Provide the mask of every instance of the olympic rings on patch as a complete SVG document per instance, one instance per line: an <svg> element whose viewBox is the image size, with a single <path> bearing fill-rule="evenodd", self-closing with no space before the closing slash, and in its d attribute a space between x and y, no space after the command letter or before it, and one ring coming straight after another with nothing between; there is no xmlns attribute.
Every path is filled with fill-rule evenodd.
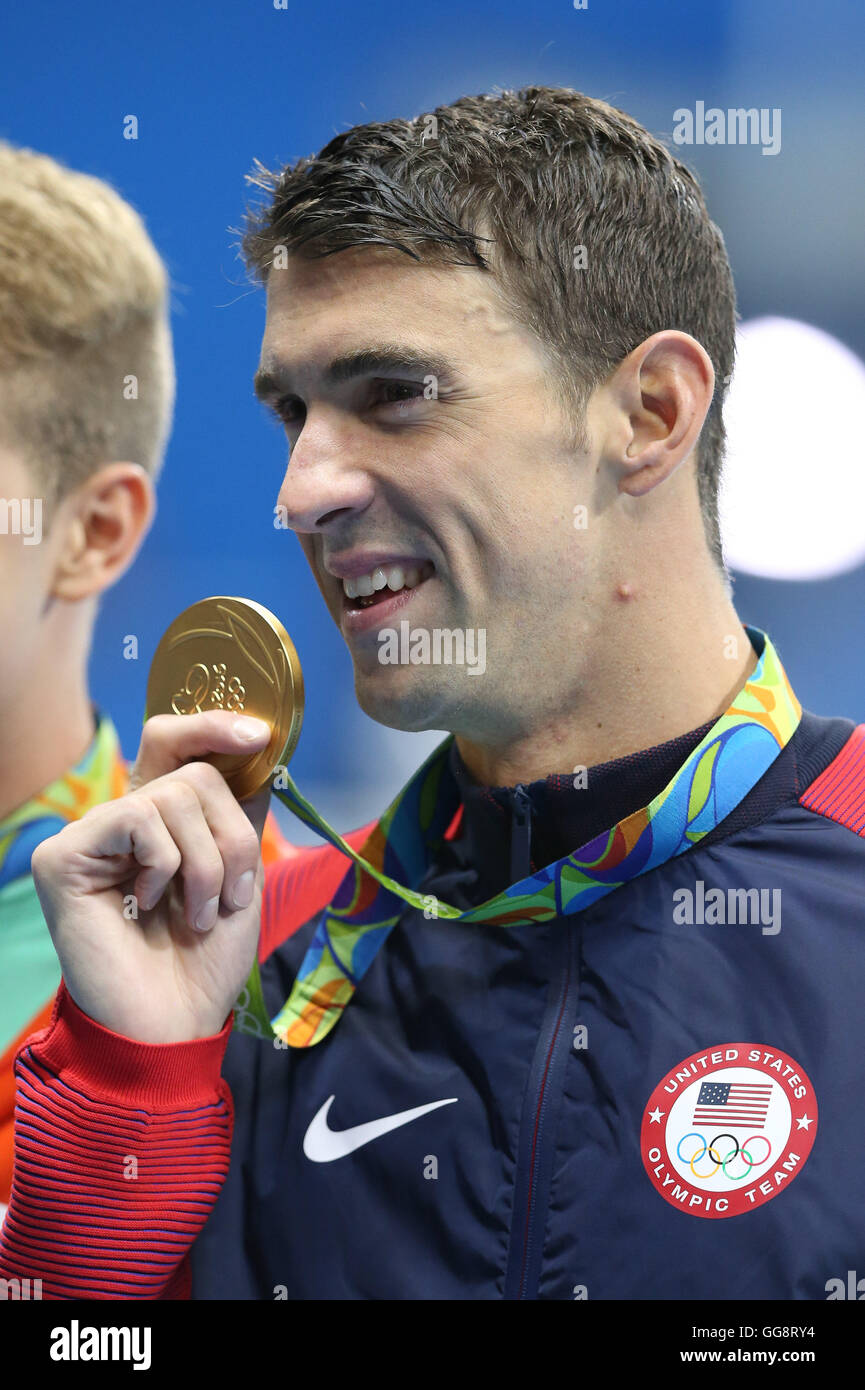
<svg viewBox="0 0 865 1390"><path fill-rule="evenodd" d="M719 1162L715 1162L715 1166L710 1174L698 1174L694 1166L695 1161L702 1157L706 1151L705 1146L703 1150L689 1161L689 1166L694 1177L700 1180L706 1181L713 1177L721 1165Z"/></svg>
<svg viewBox="0 0 865 1390"><path fill-rule="evenodd" d="M726 1162L721 1165L724 1171L725 1177L730 1181L740 1181L747 1176L755 1165L749 1154L747 1149L743 1146L739 1151L739 1155L748 1162L748 1168L746 1172L736 1177L727 1173Z"/></svg>
<svg viewBox="0 0 865 1390"><path fill-rule="evenodd" d="M767 1162L771 1154L771 1145L766 1136L761 1134L751 1135L740 1144L734 1135L723 1132L716 1135L708 1145L704 1136L693 1130L682 1136L678 1143L676 1151L680 1162L687 1163L695 1179L699 1181L709 1181L714 1177L718 1170L722 1169L726 1179L731 1182L741 1181L748 1176L753 1168ZM687 1160L681 1153L681 1144L691 1136L700 1140L701 1147ZM755 1160L746 1146L759 1138L767 1144L767 1153L759 1160ZM730 1138L736 1147L722 1159L717 1153L715 1146L721 1138ZM740 1175L730 1175L726 1166L733 1162L737 1157L747 1164L746 1170ZM702 1174L697 1172L695 1165L707 1154L714 1165L711 1172Z"/></svg>
<svg viewBox="0 0 865 1390"><path fill-rule="evenodd" d="M702 1157L706 1150L705 1140L704 1136L696 1132L690 1132L682 1136L677 1146L677 1155L680 1161L684 1163L690 1162L692 1160L686 1160L681 1153L681 1145L688 1137L697 1137L701 1142L703 1147L699 1155L695 1155L695 1157Z"/></svg>
<svg viewBox="0 0 865 1390"><path fill-rule="evenodd" d="M754 1161L758 1164L762 1164L768 1161L771 1155L771 1146L767 1137L762 1134L756 1134L748 1137L742 1145L744 1151L744 1143L750 1143L755 1139L761 1140L767 1144L767 1152L762 1159Z"/></svg>
<svg viewBox="0 0 865 1390"><path fill-rule="evenodd" d="M721 1164L728 1162L737 1156L740 1150L738 1141L734 1135L726 1133L721 1133L714 1138L709 1146L708 1151L713 1160ZM728 1155L726 1160L718 1159L716 1154L713 1151L715 1143L722 1137L727 1137L732 1139L735 1146L732 1154Z"/></svg>

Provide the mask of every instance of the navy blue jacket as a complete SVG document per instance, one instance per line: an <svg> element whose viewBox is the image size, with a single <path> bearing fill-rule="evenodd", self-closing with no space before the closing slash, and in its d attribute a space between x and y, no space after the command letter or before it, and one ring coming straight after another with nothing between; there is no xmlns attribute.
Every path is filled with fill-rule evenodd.
<svg viewBox="0 0 865 1390"><path fill-rule="evenodd" d="M236 1105L230 1177L192 1253L193 1297L263 1299L825 1299L827 1281L865 1270L865 1006L865 736L848 721L805 715L788 745L738 808L697 846L567 918L515 929L436 920L408 908L376 957L338 1026L315 1048L289 1051L234 1034L224 1068ZM590 771L587 790L575 790L569 777L553 777L517 790L472 787L454 748L452 765L464 792L461 835L443 844L421 890L465 909L589 839L656 795L712 725L658 748ZM304 1153L306 1132L340 1131L448 1100L327 1162ZM266 998L274 1013L288 995L318 915L273 953L262 971ZM754 890L761 920L733 919L731 890ZM700 921L712 889L721 889L728 920Z"/></svg>

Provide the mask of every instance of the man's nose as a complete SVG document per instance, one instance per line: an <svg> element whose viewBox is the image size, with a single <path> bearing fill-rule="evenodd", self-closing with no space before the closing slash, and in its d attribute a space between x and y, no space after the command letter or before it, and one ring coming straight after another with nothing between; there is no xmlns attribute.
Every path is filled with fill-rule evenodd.
<svg viewBox="0 0 865 1390"><path fill-rule="evenodd" d="M361 443L348 427L308 417L293 447L278 496L277 513L282 526L305 534L320 531L336 518L347 519L349 514L362 512L372 501L374 493L373 481L361 458Z"/></svg>

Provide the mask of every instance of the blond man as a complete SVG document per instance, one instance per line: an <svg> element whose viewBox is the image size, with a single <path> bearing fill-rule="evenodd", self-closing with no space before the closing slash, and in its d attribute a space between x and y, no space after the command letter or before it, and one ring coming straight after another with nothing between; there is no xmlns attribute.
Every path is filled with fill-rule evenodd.
<svg viewBox="0 0 865 1390"><path fill-rule="evenodd" d="M0 1206L8 1200L12 1167L13 1057L23 1038L46 1023L61 974L33 885L29 862L36 845L96 804L125 792L127 777L114 724L90 702L86 667L99 598L133 562L155 514L154 482L160 469L171 419L175 389L166 270L137 212L103 181L68 168L42 154L0 142L0 651L0 1090Z"/></svg>

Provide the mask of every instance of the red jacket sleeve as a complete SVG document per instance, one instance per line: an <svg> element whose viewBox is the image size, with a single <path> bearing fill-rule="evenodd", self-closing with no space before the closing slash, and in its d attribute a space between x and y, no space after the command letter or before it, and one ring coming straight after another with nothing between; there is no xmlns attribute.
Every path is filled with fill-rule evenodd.
<svg viewBox="0 0 865 1390"><path fill-rule="evenodd" d="M171 1045L142 1044L115 1034L84 1015L61 985L49 1027L27 1039L16 1060L17 1095L15 1161L10 1205L0 1233L0 1278L40 1280L42 1298L153 1299L188 1297L187 1255L209 1214L228 1171L233 1109L228 1085L219 1077L231 1021L214 1037Z"/></svg>
<svg viewBox="0 0 865 1390"><path fill-rule="evenodd" d="M42 1298L145 1299L181 1298L189 1296L188 1253L212 1209L228 1171L233 1113L230 1091L220 1072L232 1020L214 1037L179 1044L145 1045L108 1030L82 1013L61 984L48 1027L27 1038L16 1059L15 1156L10 1204L0 1235L0 1278L40 1280ZM260 953L261 960L330 901L349 866L346 856L329 845L301 850L282 840L266 865ZM359 849L372 826L349 833L347 840Z"/></svg>

